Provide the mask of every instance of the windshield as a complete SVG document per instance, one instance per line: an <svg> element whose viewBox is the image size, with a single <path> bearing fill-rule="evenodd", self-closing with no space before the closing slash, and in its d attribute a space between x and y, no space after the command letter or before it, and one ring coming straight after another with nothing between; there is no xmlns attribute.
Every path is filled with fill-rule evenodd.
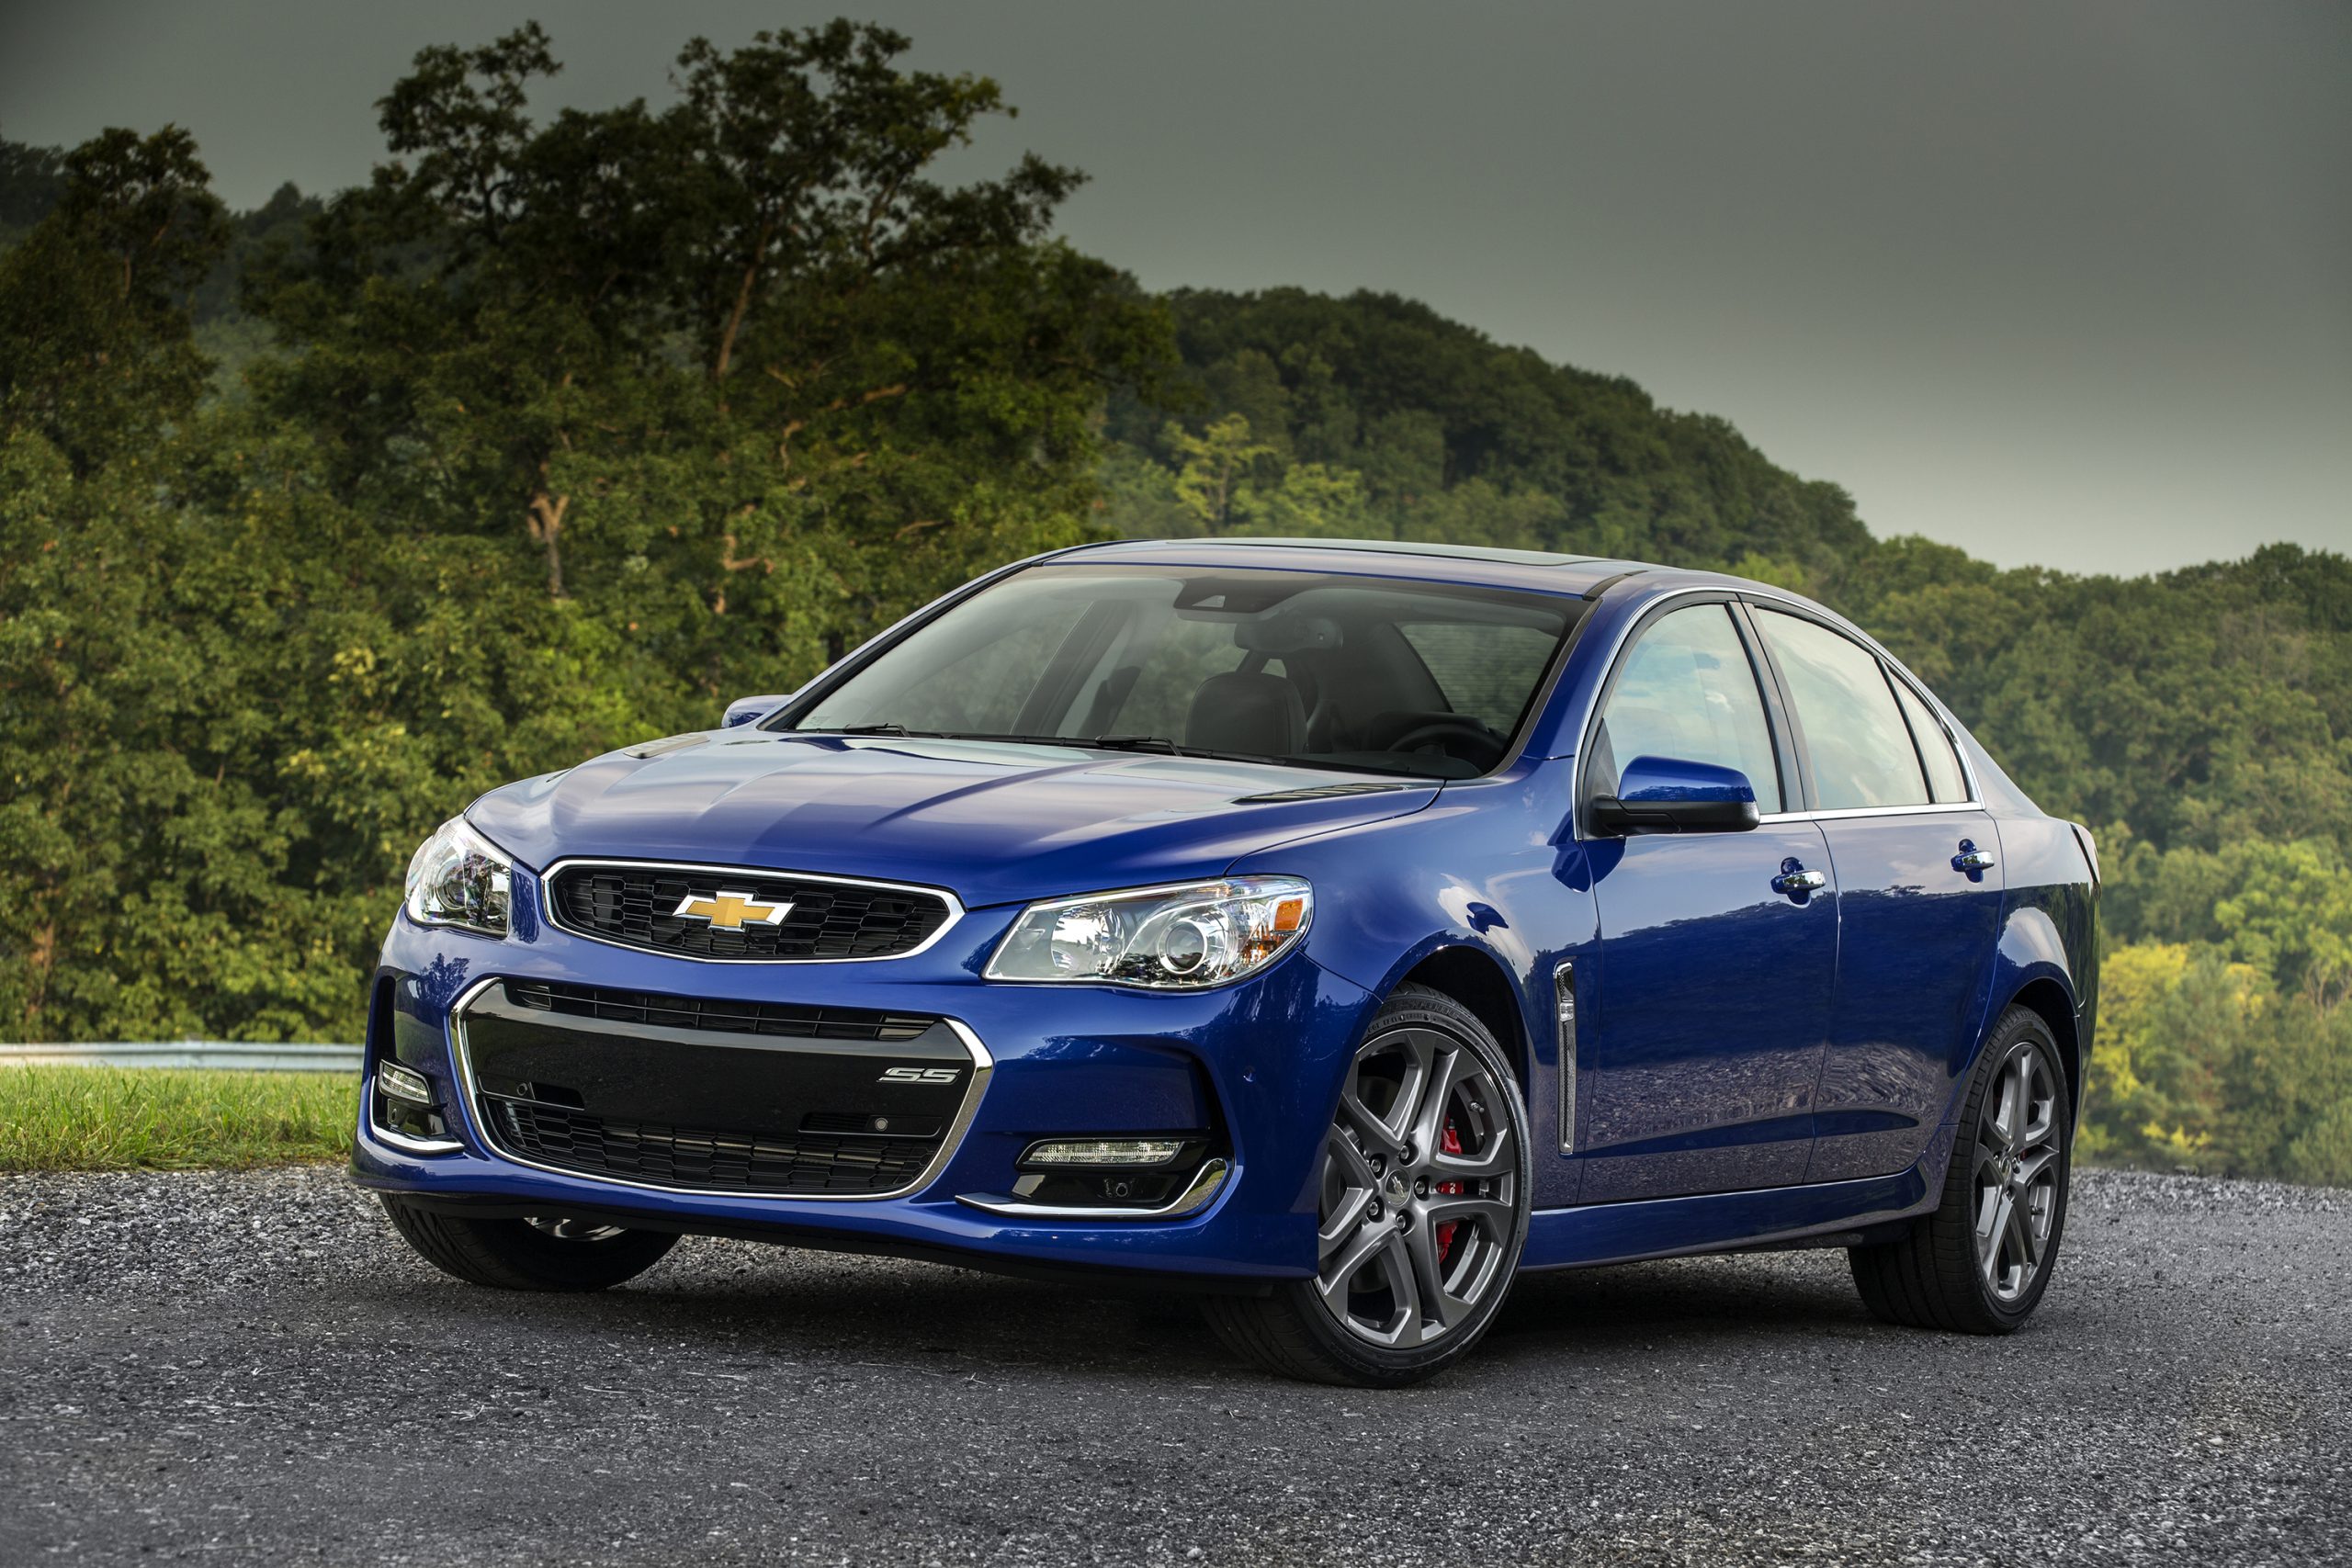
<svg viewBox="0 0 2352 1568"><path fill-rule="evenodd" d="M1585 606L1577 600L1541 594L1321 573L1077 565L1030 568L950 608L776 727L801 730L994 739L1285 761L1306 766L1442 778L1475 777L1501 762L1560 644Z"/></svg>

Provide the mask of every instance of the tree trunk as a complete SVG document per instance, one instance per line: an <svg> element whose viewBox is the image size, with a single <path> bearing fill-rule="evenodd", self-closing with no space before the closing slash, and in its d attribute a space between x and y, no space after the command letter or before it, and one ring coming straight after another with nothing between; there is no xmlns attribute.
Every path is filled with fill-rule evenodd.
<svg viewBox="0 0 2352 1568"><path fill-rule="evenodd" d="M560 537L570 500L569 495L552 496L543 489L532 498L526 519L526 528L530 537L544 546L550 597L560 599L565 596Z"/></svg>

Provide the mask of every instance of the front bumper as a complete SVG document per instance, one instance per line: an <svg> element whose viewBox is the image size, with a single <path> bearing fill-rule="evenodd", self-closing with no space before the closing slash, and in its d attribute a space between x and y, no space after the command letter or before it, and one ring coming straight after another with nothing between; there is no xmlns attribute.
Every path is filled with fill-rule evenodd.
<svg viewBox="0 0 2352 1568"><path fill-rule="evenodd" d="M936 947L899 959L847 963L703 963L574 937L537 919L520 873L514 936L500 941L398 919L384 950L370 1012L368 1070L389 1060L426 1076L448 1107L446 1151L377 1125L365 1094L351 1166L359 1183L434 1204L484 1213L576 1213L648 1226L965 1260L981 1267L1194 1276L1230 1282L1307 1276L1315 1259L1313 1168L1344 1066L1375 998L1297 953L1250 981L1203 994L1141 993L1103 987L983 983L977 976L1016 910L970 910ZM888 1197L790 1195L698 1190L537 1167L502 1151L484 1132L485 1100L458 1089L466 1073L457 1037L469 1003L501 980L591 987L665 996L933 1015L969 1039L981 1064L967 1114L915 1183ZM1200 1124L1205 1115L1222 1127L1230 1166L1204 1206L1182 1215L1007 1212L1021 1154L1039 1138L1147 1135Z"/></svg>

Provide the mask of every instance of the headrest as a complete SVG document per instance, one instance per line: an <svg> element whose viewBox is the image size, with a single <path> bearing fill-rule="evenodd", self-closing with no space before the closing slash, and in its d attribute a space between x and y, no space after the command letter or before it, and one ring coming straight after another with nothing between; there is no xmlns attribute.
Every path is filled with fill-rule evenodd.
<svg viewBox="0 0 2352 1568"><path fill-rule="evenodd" d="M1303 743L1306 725L1304 704L1296 688L1288 679L1261 671L1233 671L1212 676L1199 685L1191 705L1183 743L1203 750L1283 756L1297 751Z"/></svg>

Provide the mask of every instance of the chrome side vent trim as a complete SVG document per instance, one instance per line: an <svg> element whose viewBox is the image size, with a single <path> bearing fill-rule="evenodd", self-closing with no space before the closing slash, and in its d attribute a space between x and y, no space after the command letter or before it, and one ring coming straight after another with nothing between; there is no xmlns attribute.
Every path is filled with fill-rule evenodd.
<svg viewBox="0 0 2352 1568"><path fill-rule="evenodd" d="M1555 973L1555 1015L1558 1053L1558 1143L1561 1155L1575 1153L1577 1076L1577 1036L1574 968L1572 960L1557 964Z"/></svg>

